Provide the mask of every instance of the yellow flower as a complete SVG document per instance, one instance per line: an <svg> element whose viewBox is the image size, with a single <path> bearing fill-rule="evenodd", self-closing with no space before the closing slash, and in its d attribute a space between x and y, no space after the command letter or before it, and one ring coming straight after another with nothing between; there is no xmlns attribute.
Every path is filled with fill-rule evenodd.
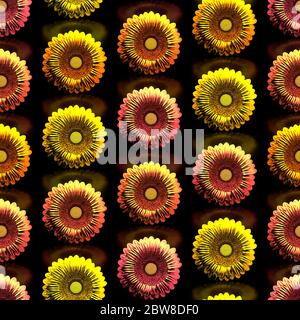
<svg viewBox="0 0 300 320"><path fill-rule="evenodd" d="M181 39L176 27L176 23L171 23L167 16L152 12L146 12L138 16L136 15L128 19L120 33L118 45L118 51L122 60L129 63L129 66L135 70L141 71L147 74L153 74L166 71L167 68L174 64L179 52Z"/></svg>
<svg viewBox="0 0 300 320"><path fill-rule="evenodd" d="M206 299L209 300L242 300L241 296L235 296L234 294L230 294L226 292L225 293L221 293L217 295L213 296L210 296Z"/></svg>
<svg viewBox="0 0 300 320"><path fill-rule="evenodd" d="M256 20L250 4L245 4L244 0L204 0L199 5L194 17L193 33L197 41L210 51L218 53L221 55L231 55L235 53L239 53L249 45L255 33L255 26Z"/></svg>
<svg viewBox="0 0 300 320"><path fill-rule="evenodd" d="M60 109L52 114L49 118L44 130L43 143L46 152L51 156L59 163L73 168L88 166L99 157L104 147L106 132L100 117L96 117L92 111L76 105L64 109Z"/></svg>
<svg viewBox="0 0 300 320"><path fill-rule="evenodd" d="M64 259L65 260L59 259L51 264L53 265L48 268L48 272L45 276L43 290L43 297L47 300L102 300L105 296L105 290L104 288L107 284L103 275L100 267L96 267L92 260L77 256L70 256Z"/></svg>
<svg viewBox="0 0 300 320"><path fill-rule="evenodd" d="M104 1L102 0L45 0L49 7L53 7L56 12L60 15L67 16L70 18L78 18L86 16L90 16L94 11L100 7L100 4Z"/></svg>
<svg viewBox="0 0 300 320"><path fill-rule="evenodd" d="M22 135L14 128L0 124L0 187L7 186L11 184L14 184L18 181L23 177L27 171L30 164L30 159L31 151L29 146L26 140L26 136Z"/></svg>
<svg viewBox="0 0 300 320"><path fill-rule="evenodd" d="M96 42L94 38L89 34L75 30L64 34L60 34L56 37L53 37L51 43L50 41L44 55L43 66L43 70L47 79L60 89L64 89L72 93L78 93L91 90L92 87L99 83L104 73L106 57L100 42Z"/></svg>
<svg viewBox="0 0 300 320"><path fill-rule="evenodd" d="M195 89L193 103L193 109L195 109L195 113L199 118L203 118L204 122L210 127L215 127L219 129L228 131L235 128L239 128L247 121L248 121L255 107L254 107L256 95L250 80L245 78L240 71L236 72L236 71L225 68L203 75Z"/></svg>
<svg viewBox="0 0 300 320"><path fill-rule="evenodd" d="M277 133L273 138L273 140L270 145L268 157L268 164L272 173L277 176L285 183L293 185L296 187L300 185L300 125L294 125L294 126L287 128L286 127L279 131Z"/></svg>
<svg viewBox="0 0 300 320"><path fill-rule="evenodd" d="M215 222L210 221L202 226L202 228L198 230L198 234L195 239L193 253L193 258L198 268L203 270L209 277L212 277L227 281L239 278L248 271L254 260L254 250L256 247L255 241L252 236L250 229L245 229L245 228L240 221L236 222L227 218L214 221Z"/></svg>

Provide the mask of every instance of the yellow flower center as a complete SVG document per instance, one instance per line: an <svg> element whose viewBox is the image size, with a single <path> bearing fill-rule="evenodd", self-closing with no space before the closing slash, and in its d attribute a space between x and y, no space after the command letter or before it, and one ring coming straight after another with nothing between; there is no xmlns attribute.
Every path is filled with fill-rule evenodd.
<svg viewBox="0 0 300 320"><path fill-rule="evenodd" d="M152 112L150 112L146 114L145 119L144 119L147 125L154 125L156 124L158 119L156 114Z"/></svg>
<svg viewBox="0 0 300 320"><path fill-rule="evenodd" d="M226 18L225 18L221 20L220 23L220 29L225 32L229 32L232 29L233 25L232 21L230 19Z"/></svg>
<svg viewBox="0 0 300 320"><path fill-rule="evenodd" d="M4 13L7 9L7 3L4 1L0 1L0 13Z"/></svg>
<svg viewBox="0 0 300 320"><path fill-rule="evenodd" d="M80 144L82 142L83 138L82 134L78 131L75 131L71 133L70 137L70 141L74 144Z"/></svg>
<svg viewBox="0 0 300 320"><path fill-rule="evenodd" d="M295 232L294 230L296 236L299 238L300 238L300 225L299 225L295 228Z"/></svg>
<svg viewBox="0 0 300 320"><path fill-rule="evenodd" d="M225 257L227 257L231 255L233 251L232 246L229 244L224 244L220 247L219 251L220 249L220 254Z"/></svg>
<svg viewBox="0 0 300 320"><path fill-rule="evenodd" d="M222 106L227 107L231 105L233 101L233 99L231 95L229 94L222 94L220 97L220 102Z"/></svg>
<svg viewBox="0 0 300 320"><path fill-rule="evenodd" d="M0 75L0 88L2 88L6 87L6 86L8 82L8 80L6 76L2 75Z"/></svg>
<svg viewBox="0 0 300 320"><path fill-rule="evenodd" d="M297 87L300 88L300 75L299 75L295 78L294 82Z"/></svg>
<svg viewBox="0 0 300 320"><path fill-rule="evenodd" d="M231 180L233 176L233 174L231 170L226 168L221 170L219 175L221 180L225 182L227 182Z"/></svg>
<svg viewBox="0 0 300 320"><path fill-rule="evenodd" d="M156 274L158 269L157 265L155 263L151 262L150 262L146 264L144 268L146 274L150 276L152 276Z"/></svg>
<svg viewBox="0 0 300 320"><path fill-rule="evenodd" d="M300 150L297 150L294 156L294 157L297 162L300 162Z"/></svg>
<svg viewBox="0 0 300 320"><path fill-rule="evenodd" d="M3 150L0 150L0 163L2 163L6 162L6 161L8 157L7 152Z"/></svg>
<svg viewBox="0 0 300 320"><path fill-rule="evenodd" d="M74 294L78 294L82 292L83 288L82 284L78 281L73 281L70 285L70 291Z"/></svg>
<svg viewBox="0 0 300 320"><path fill-rule="evenodd" d="M298 13L299 11L300 13L300 1L297 1L294 6L294 7Z"/></svg>
<svg viewBox="0 0 300 320"><path fill-rule="evenodd" d="M6 227L7 226L1 225L0 226L0 238L3 238L7 235L8 231Z"/></svg>
<svg viewBox="0 0 300 320"><path fill-rule="evenodd" d="M145 193L145 197L146 199L152 201L150 200L155 200L157 198L158 194L157 190L155 188L151 187L150 187L146 189L144 195Z"/></svg>
<svg viewBox="0 0 300 320"><path fill-rule="evenodd" d="M69 65L70 63L71 68L76 69L78 69L82 67L83 63L83 61L81 57L77 56L73 56L70 60Z"/></svg>
<svg viewBox="0 0 300 320"><path fill-rule="evenodd" d="M81 218L81 217L83 213L82 209L80 207L76 206L75 206L71 208L69 212L70 216L74 219L78 219Z"/></svg>
<svg viewBox="0 0 300 320"><path fill-rule="evenodd" d="M157 40L153 37L150 37L146 39L144 44L146 49L151 51L156 49L158 45L158 44Z"/></svg>

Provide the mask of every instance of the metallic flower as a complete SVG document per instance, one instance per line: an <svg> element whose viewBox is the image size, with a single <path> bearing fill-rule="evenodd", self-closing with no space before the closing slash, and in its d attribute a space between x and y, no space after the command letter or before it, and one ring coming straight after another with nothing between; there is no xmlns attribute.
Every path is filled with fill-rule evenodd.
<svg viewBox="0 0 300 320"><path fill-rule="evenodd" d="M294 125L294 126L277 131L277 134L274 136L269 148L268 160L268 164L272 173L277 176L285 183L292 185L296 187L300 185L300 125Z"/></svg>
<svg viewBox="0 0 300 320"><path fill-rule="evenodd" d="M47 229L54 232L55 236L71 243L79 243L84 241L88 241L98 233L105 220L104 215L106 208L101 196L101 193L95 191L91 184L84 184L86 183L75 180L64 184L60 184L56 187L52 188L52 191L48 193L48 197L45 201L43 215L43 220Z"/></svg>
<svg viewBox="0 0 300 320"><path fill-rule="evenodd" d="M29 296L25 286L20 284L15 277L11 278L2 274L0 274L0 301L3 300L30 300L30 296Z"/></svg>
<svg viewBox="0 0 300 320"><path fill-rule="evenodd" d="M30 6L32 2L31 0L4 0L6 1L1 1L0 6L0 12L4 15L5 13L5 22L0 23L1 26L0 31L0 37L4 37L9 35L13 35L23 27L28 19L30 12Z"/></svg>
<svg viewBox="0 0 300 320"><path fill-rule="evenodd" d="M169 94L164 90L152 87L146 88L139 90L140 91L135 90L124 98L124 103L119 111L119 123L118 125L122 134L128 136L129 141L139 141L146 146L157 147L160 145L165 146L177 133L180 123L181 114L175 98L170 98Z"/></svg>
<svg viewBox="0 0 300 320"><path fill-rule="evenodd" d="M31 226L25 211L20 209L15 203L11 203L0 198L0 262L2 262L15 259L20 253L24 252L30 239L30 234Z"/></svg>
<svg viewBox="0 0 300 320"><path fill-rule="evenodd" d="M255 26L256 20L250 4L245 4L244 0L203 0L199 5L194 17L193 33L197 41L202 44L211 52L215 52L226 56L241 52L245 47L249 45L255 33Z"/></svg>
<svg viewBox="0 0 300 320"><path fill-rule="evenodd" d="M18 181L23 177L27 171L30 164L30 159L31 151L29 146L26 140L26 136L22 135L14 128L0 124L0 187L2 187L15 184Z"/></svg>
<svg viewBox="0 0 300 320"><path fill-rule="evenodd" d="M193 258L198 268L203 270L209 277L212 277L227 281L239 278L248 271L254 260L254 250L256 247L255 241L251 234L251 230L244 227L240 221L237 222L226 218L213 221L215 222L210 221L206 224L202 225L202 228L198 230L198 234L195 239L193 251Z"/></svg>
<svg viewBox="0 0 300 320"><path fill-rule="evenodd" d="M203 75L195 89L193 103L193 109L195 109L195 113L198 117L203 119L206 124L210 127L214 127L219 129L228 131L236 128L240 128L244 123L250 119L254 109L256 95L250 80L245 78L240 71L236 72L236 71L225 68L213 72L209 71L208 74Z"/></svg>
<svg viewBox="0 0 300 320"><path fill-rule="evenodd" d="M170 172L165 165L161 165L157 163L150 162L148 163L140 164L139 166L135 165L127 170L127 172L122 176L125 178L120 181L118 196L118 201L122 210L126 213L135 221L140 221L146 224L155 224L161 222L165 222L165 220L175 213L176 210L180 201L180 195L181 189L175 174Z"/></svg>
<svg viewBox="0 0 300 320"><path fill-rule="evenodd" d="M48 80L54 83L59 89L63 89L71 93L78 93L91 90L94 86L100 82L105 70L105 62L107 59L103 50L100 42L96 42L94 38L89 34L75 30L64 34L60 34L56 37L53 37L51 43L50 41L44 55L43 66L43 70Z"/></svg>
<svg viewBox="0 0 300 320"><path fill-rule="evenodd" d="M94 11L100 7L100 4L104 1L102 0L49 0L45 0L49 7L51 7L60 15L71 18L78 18L86 16L90 16Z"/></svg>
<svg viewBox="0 0 300 320"><path fill-rule="evenodd" d="M88 166L99 157L104 147L106 132L100 117L96 117L92 110L75 105L64 109L60 109L56 112L53 112L46 125L44 130L43 143L46 152L51 156L60 164L74 168Z"/></svg>
<svg viewBox="0 0 300 320"><path fill-rule="evenodd" d="M300 200L295 200L288 203L284 203L275 210L268 226L268 239L272 247L285 257L293 259L296 262L300 261Z"/></svg>
<svg viewBox="0 0 300 320"><path fill-rule="evenodd" d="M299 18L300 6L298 2L294 0L268 0L269 4L268 5L268 14L273 25L279 27L279 29L285 33L292 35L296 37L300 35L300 23Z"/></svg>
<svg viewBox="0 0 300 320"><path fill-rule="evenodd" d="M174 289L180 277L180 271L181 263L175 248L170 248L169 244L164 240L156 239L152 237L146 238L146 237L138 241L135 240L127 245L127 247L123 249L123 253L120 257L118 271L118 276L123 287L127 287L130 293L136 296L142 297L146 300L151 299L157 299L161 297L165 297L170 291Z"/></svg>
<svg viewBox="0 0 300 320"><path fill-rule="evenodd" d="M141 71L147 74L153 74L166 71L170 66L174 64L178 56L181 39L176 27L176 24L171 22L166 16L151 11L138 15L140 16L135 15L131 18L128 18L126 24L125 22L119 36L118 49L121 58L124 62L128 62L130 67L137 71Z"/></svg>
<svg viewBox="0 0 300 320"><path fill-rule="evenodd" d="M96 267L91 259L86 259L77 255L73 256L70 256L64 259L58 259L57 261L53 262L45 276L43 290L43 297L47 300L102 300L105 296L105 286L107 285L100 266Z"/></svg>
<svg viewBox="0 0 300 320"><path fill-rule="evenodd" d="M300 111L300 50L295 50L288 53L285 52L274 61L272 66L270 70L268 82L268 89L272 98L276 101L284 108L294 111Z"/></svg>
<svg viewBox="0 0 300 320"><path fill-rule="evenodd" d="M270 297L269 300L300 300L300 274L297 274L289 278L284 277L282 280L278 281L276 285L273 287L273 291L270 293Z"/></svg>
<svg viewBox="0 0 300 320"><path fill-rule="evenodd" d="M254 184L256 169L251 159L251 155L244 152L240 146L236 147L227 143L223 144L221 143L213 147L210 146L202 151L199 155L194 168L193 169L193 183L199 194L203 194L204 198L210 202L214 202L220 205L231 205L238 203L250 194L251 191Z"/></svg>
<svg viewBox="0 0 300 320"><path fill-rule="evenodd" d="M14 110L20 103L25 101L26 96L27 96L30 89L30 84L31 76L29 71L26 65L26 61L19 58L15 52L11 53L0 48L0 112L10 110Z"/></svg>
<svg viewBox="0 0 300 320"><path fill-rule="evenodd" d="M223 293L221 293L214 296L208 296L207 300L242 300L242 297L240 296L235 296L234 294L230 294L227 292Z"/></svg>

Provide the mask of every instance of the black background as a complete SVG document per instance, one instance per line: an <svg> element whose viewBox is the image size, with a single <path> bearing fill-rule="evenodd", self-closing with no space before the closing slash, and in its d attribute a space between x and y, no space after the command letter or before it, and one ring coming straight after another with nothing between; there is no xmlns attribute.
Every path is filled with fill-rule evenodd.
<svg viewBox="0 0 300 320"><path fill-rule="evenodd" d="M57 247L63 248L64 244L46 231L42 221L42 206L48 190L43 187L42 180L45 175L69 170L58 166L52 159L47 157L42 146L42 131L48 116L43 110L42 106L44 101L65 95L46 80L41 69L42 63L42 56L49 40L43 37L42 28L46 25L67 19L60 17L41 0L34 0L31 9L31 16L23 29L9 39L19 39L31 45L32 55L27 61L33 77L30 94L26 100L16 111L7 113L7 121L12 120L16 113L29 118L33 126L28 138L33 151L29 173L13 188L27 192L32 196L33 206L27 211L32 224L31 241L25 252L13 262L30 270L31 280L27 287L32 300L42 301L42 282L48 266L42 257L46 250ZM235 208L251 209L256 215L256 223L252 230L258 245L255 262L250 271L238 281L256 287L259 300L267 300L275 278L267 276L270 272L274 275L277 268L289 265L271 251L267 239L267 224L273 208L269 207L267 200L268 196L276 192L289 190L272 177L267 166L267 149L273 134L268 124L290 113L283 111L270 99L267 89L267 76L273 58L267 54L270 45L279 42L286 43L290 38L281 34L269 21L267 14L267 1L257 1L253 7L257 18L256 34L250 45L238 56L252 61L256 65L257 73L252 80L257 93L256 110L250 121L238 131L252 136L257 142L256 152L252 155L257 168L256 183L250 196ZM122 248L117 240L120 231L125 231L138 226L120 211L117 202L117 187L123 173L117 165L108 165L102 166L95 164L82 172L93 170L102 174L108 179L108 185L102 192L107 206L106 221L100 233L88 245L100 248L106 253L107 261L102 266L107 282L105 301L124 304L138 301L122 288L117 278L117 264ZM175 215L165 222L164 226L176 229L181 235L182 241L177 250L183 264L180 281L174 290L161 303L180 303L192 299L192 291L195 287L212 282L200 271L196 270L192 258L192 244L198 228L192 223L192 215L196 212L200 212L218 207L208 204L195 193L190 176L185 176L183 167L178 173L178 178L182 186L181 203ZM107 37L101 42L108 58L103 79L89 94L99 97L105 101L108 108L103 117L104 126L117 130L117 112L123 98L116 89L120 81L141 76L122 63L117 52L117 37L123 23L117 13L118 7L131 2L118 0L110 1L104 0L100 8L89 19L102 23L107 29ZM177 99L182 113L181 128L204 128L206 134L215 132L204 126L202 122L196 119L192 107L192 96L197 80L192 71L193 65L199 62L206 63L217 56L210 54L201 46L197 44L192 35L192 18L197 7L196 1L171 1L180 7L182 14L177 26L182 37L181 52L174 66L165 72L164 76L178 80L181 84L183 91ZM87 175L78 173L78 179ZM229 58L229 67L234 58ZM157 235L162 234L158 226ZM153 4L157 1L146 1Z"/></svg>

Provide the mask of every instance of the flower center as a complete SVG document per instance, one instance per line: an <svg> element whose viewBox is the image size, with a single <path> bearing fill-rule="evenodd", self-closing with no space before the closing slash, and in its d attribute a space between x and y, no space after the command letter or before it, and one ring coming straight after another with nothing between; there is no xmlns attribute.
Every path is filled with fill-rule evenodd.
<svg viewBox="0 0 300 320"><path fill-rule="evenodd" d="M299 11L300 13L300 1L297 1L294 6L294 7L298 13Z"/></svg>
<svg viewBox="0 0 300 320"><path fill-rule="evenodd" d="M223 244L223 246L222 244L220 248L219 251L220 249L220 254L225 257L227 257L231 255L233 251L232 246L229 244Z"/></svg>
<svg viewBox="0 0 300 320"><path fill-rule="evenodd" d="M233 99L231 95L229 94L222 94L220 97L220 102L222 106L227 107L231 105L233 101Z"/></svg>
<svg viewBox="0 0 300 320"><path fill-rule="evenodd" d="M2 163L6 162L6 161L8 157L7 153L5 152L7 151L1 150L0 151L0 163Z"/></svg>
<svg viewBox="0 0 300 320"><path fill-rule="evenodd" d="M7 9L7 3L4 1L0 1L0 13L4 13Z"/></svg>
<svg viewBox="0 0 300 320"><path fill-rule="evenodd" d="M295 160L298 162L300 162L300 150L297 150L294 155Z"/></svg>
<svg viewBox="0 0 300 320"><path fill-rule="evenodd" d="M225 18L221 20L220 23L220 29L225 32L229 32L232 29L233 25L232 21L230 19L226 18Z"/></svg>
<svg viewBox="0 0 300 320"><path fill-rule="evenodd" d="M0 88L5 88L8 82L8 80L6 76L2 75L0 75Z"/></svg>
<svg viewBox="0 0 300 320"><path fill-rule="evenodd" d="M156 199L158 195L158 193L156 189L152 187L150 187L146 189L144 194L146 199L151 201Z"/></svg>
<svg viewBox="0 0 300 320"><path fill-rule="evenodd" d="M70 141L74 144L80 144L82 142L83 138L82 134L78 131L73 131L70 135Z"/></svg>
<svg viewBox="0 0 300 320"><path fill-rule="evenodd" d="M80 294L82 292L83 288L82 284L78 281L74 281L70 284L70 288L69 286L71 292L74 294Z"/></svg>
<svg viewBox="0 0 300 320"><path fill-rule="evenodd" d="M297 237L300 238L300 225L298 225L295 229L295 231L294 232Z"/></svg>
<svg viewBox="0 0 300 320"><path fill-rule="evenodd" d="M80 219L83 213L82 209L80 207L76 206L75 206L71 208L69 212L70 216L74 219Z"/></svg>
<svg viewBox="0 0 300 320"><path fill-rule="evenodd" d="M219 175L221 180L225 182L227 182L231 180L233 176L233 174L231 170L226 168L221 170Z"/></svg>
<svg viewBox="0 0 300 320"><path fill-rule="evenodd" d="M81 57L77 56L73 56L70 60L69 63L71 67L71 68L76 69L78 69L82 67L83 63L83 61Z"/></svg>
<svg viewBox="0 0 300 320"><path fill-rule="evenodd" d="M297 87L300 88L300 75L299 75L295 78L294 82Z"/></svg>
<svg viewBox="0 0 300 320"><path fill-rule="evenodd" d="M3 238L7 235L8 231L6 227L7 226L1 225L0 226L0 238Z"/></svg>
<svg viewBox="0 0 300 320"><path fill-rule="evenodd" d="M158 270L158 268L156 264L152 262L150 262L146 264L144 268L146 274L150 276L152 276L156 274Z"/></svg>
<svg viewBox="0 0 300 320"><path fill-rule="evenodd" d="M152 112L150 112L146 114L144 119L147 125L154 125L156 124L158 119L156 114Z"/></svg>
<svg viewBox="0 0 300 320"><path fill-rule="evenodd" d="M158 44L157 40L153 37L148 37L145 41L145 43L144 44L146 49L151 51L156 49L158 45Z"/></svg>

